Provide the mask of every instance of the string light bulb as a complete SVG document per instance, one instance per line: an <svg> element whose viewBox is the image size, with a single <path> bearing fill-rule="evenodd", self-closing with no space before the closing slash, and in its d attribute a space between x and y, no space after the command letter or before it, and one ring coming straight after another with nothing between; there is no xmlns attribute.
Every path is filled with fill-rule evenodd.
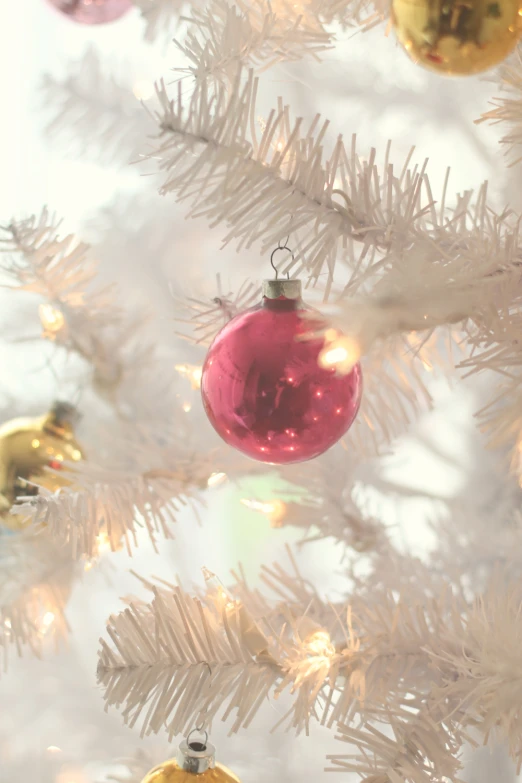
<svg viewBox="0 0 522 783"><path fill-rule="evenodd" d="M53 612L49 611L45 613L45 614L42 621L43 625L44 625L48 626L54 622L55 616Z"/></svg>
<svg viewBox="0 0 522 783"><path fill-rule="evenodd" d="M210 475L207 481L208 488L214 488L224 483L227 479L227 474L223 472L215 472Z"/></svg>
<svg viewBox="0 0 522 783"><path fill-rule="evenodd" d="M143 100L145 101L150 99L154 93L154 85L151 81L144 79L138 79L134 84L132 88L134 96L139 100Z"/></svg>
<svg viewBox="0 0 522 783"><path fill-rule="evenodd" d="M107 532L103 531L96 536L96 545L97 553L100 554L111 551L111 545L110 538Z"/></svg>
<svg viewBox="0 0 522 783"><path fill-rule="evenodd" d="M298 637L300 638L303 651L310 657L330 658L335 655L336 649L331 639L329 632L308 616L303 616L296 620L296 628Z"/></svg>
<svg viewBox="0 0 522 783"><path fill-rule="evenodd" d="M360 345L355 338L338 333L336 330L328 330L325 334L325 344L318 357L318 363L321 368L326 369L330 369L334 368L339 374L345 375L352 371L355 366L361 358L361 350Z"/></svg>
<svg viewBox="0 0 522 783"><path fill-rule="evenodd" d="M219 599L222 608L227 602L233 602L233 598L216 575L206 567L202 567L202 572L207 588L210 592L216 595Z"/></svg>
<svg viewBox="0 0 522 783"><path fill-rule="evenodd" d="M178 373L189 381L193 390L198 390L201 386L202 370L201 366L186 364L178 364L174 366Z"/></svg>
<svg viewBox="0 0 522 783"><path fill-rule="evenodd" d="M282 521L286 515L287 511L287 507L285 503L278 499L268 502L262 502L252 499L241 499L241 503L250 509L264 514L269 520L272 527L277 528L282 527Z"/></svg>
<svg viewBox="0 0 522 783"><path fill-rule="evenodd" d="M215 574L203 566L202 571L208 590L215 598L217 608L224 613L231 629L247 648L252 656L262 659L268 663L274 660L269 651L269 641L243 603L233 598Z"/></svg>
<svg viewBox="0 0 522 783"><path fill-rule="evenodd" d="M44 303L39 305L38 311L43 330L42 334L45 339L55 340L58 334L65 327L65 318L61 310L48 303Z"/></svg>
<svg viewBox="0 0 522 783"><path fill-rule="evenodd" d="M334 656L336 651L335 647L332 642L330 635L327 630L322 629L315 631L304 640L304 648L308 654L314 657L319 657L330 658Z"/></svg>
<svg viewBox="0 0 522 783"><path fill-rule="evenodd" d="M41 623L40 630L42 634L46 634L49 630L53 624L55 620L55 614L51 611L47 611L43 616Z"/></svg>

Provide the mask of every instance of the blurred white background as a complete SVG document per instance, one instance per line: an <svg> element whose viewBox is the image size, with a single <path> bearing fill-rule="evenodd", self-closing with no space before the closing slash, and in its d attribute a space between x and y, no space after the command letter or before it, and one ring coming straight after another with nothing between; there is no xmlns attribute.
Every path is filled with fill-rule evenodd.
<svg viewBox="0 0 522 783"><path fill-rule="evenodd" d="M164 283L182 278L188 283L210 286L218 270L233 284L246 277L264 277L269 263L254 252L237 256L232 247L222 251L220 231L211 233L203 223L184 221L181 209L156 195L155 178L142 176L151 165L125 165L129 155L100 163L99 149L105 143L96 124L81 118L70 136L56 129L45 134L46 123L61 110L42 89L45 75L64 80L90 46L97 50L104 75L116 74L134 108L119 119L123 137L131 136L134 122L147 122L132 91L145 95L156 77L175 78L169 69L183 64L173 48L143 43L143 25L136 12L106 27L82 27L61 16L44 0L2 0L0 7L0 71L2 106L0 129L0 224L39 211L44 204L64 218L64 227L95 243L105 279L120 282L122 302L150 304L157 316L156 339L173 344L172 303ZM92 569L74 589L67 611L72 633L69 648L39 661L24 658L0 678L0 783L99 783L118 769L114 761L143 747L157 764L171 753L163 736L141 742L138 731L124 727L118 712L105 713L95 677L97 643L109 614L121 608L120 596L141 591L126 569L173 579L178 574L186 585L198 580L202 564L225 577L239 559L253 576L261 564L284 558L284 543L298 540L297 532L271 529L267 520L241 506L239 490L228 485L210 494L201 525L188 513L178 526L176 542L162 542L159 556L145 540L131 563L123 552L105 558L101 569ZM479 79L445 80L416 68L381 27L368 34L343 34L336 50L327 54L322 64L299 63L278 68L263 76L262 105L272 106L280 93L291 103L294 113L312 118L317 111L330 119L332 136L358 134L360 153L374 145L383 152L388 137L393 139L394 159L399 167L412 144L416 146L415 161L430 159L428 171L437 194L448 166L452 167L451 192L476 188L485 177L491 181L491 198L500 206L519 197L499 151L497 130L473 122L486 108L495 86ZM452 390L444 380L434 379L433 390L437 408L421 420L417 434L403 439L389 463L389 475L415 487L452 496L463 487L477 466L470 450L474 435L472 415L480 391L466 386ZM324 779L325 754L338 751L332 732L316 727L309 738L268 732L284 712L284 704L268 704L249 732L228 739L226 726L216 726L213 737L221 759L247 783L270 781L313 783ZM2 296L2 391L6 411L42 410L61 390L61 380L45 369L37 374L38 347L16 343L37 317L4 292ZM344 589L338 551L327 542L302 550L303 570L328 592ZM411 499L390 510L391 522L399 521L412 544L420 549L429 544L423 502ZM468 780L480 783L489 768L483 761L470 769ZM104 100L101 91L86 97L95 104ZM89 416L85 416L83 437L89 442ZM269 496L273 478L266 478L263 491Z"/></svg>

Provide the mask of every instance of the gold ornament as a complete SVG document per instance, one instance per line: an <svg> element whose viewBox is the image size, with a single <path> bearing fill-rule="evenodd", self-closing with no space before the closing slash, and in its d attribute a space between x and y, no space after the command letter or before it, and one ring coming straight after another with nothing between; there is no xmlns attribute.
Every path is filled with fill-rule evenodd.
<svg viewBox="0 0 522 783"><path fill-rule="evenodd" d="M194 778L197 777L197 783L240 783L239 779L227 768L215 762L215 748L205 739L205 743L197 742L190 742L190 736L179 746L177 758L167 761L151 770L143 779L142 783L195 783Z"/></svg>
<svg viewBox="0 0 522 783"><path fill-rule="evenodd" d="M22 516L9 514L9 510L18 497L35 493L36 489L29 482L35 482L53 492L62 487L71 485L70 479L56 472L60 470L64 461L75 462L84 458L83 449L75 439L73 427L78 417L77 410L67 403L57 402L48 414L37 418L20 418L12 420L0 426L0 513L3 525L15 530L22 528L25 520ZM46 466L52 468L55 472L45 471Z"/></svg>
<svg viewBox="0 0 522 783"><path fill-rule="evenodd" d="M482 72L502 62L514 49L522 32L522 13L521 0L392 0L392 19L398 39L412 59L428 68L449 75L467 75Z"/></svg>

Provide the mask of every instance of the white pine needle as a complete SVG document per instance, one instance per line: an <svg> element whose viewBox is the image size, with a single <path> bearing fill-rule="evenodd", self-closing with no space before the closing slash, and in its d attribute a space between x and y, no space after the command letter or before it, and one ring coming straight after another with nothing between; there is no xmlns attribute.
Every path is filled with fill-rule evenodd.
<svg viewBox="0 0 522 783"><path fill-rule="evenodd" d="M239 286L236 294L223 291L221 279L217 274L216 285L216 295L206 300L195 294L185 290L181 293L173 292L177 312L183 313L183 317L176 318L177 322L190 327L189 332L177 333L182 337L196 344L208 346L223 326L241 312L258 303L261 298L261 288L248 280Z"/></svg>
<svg viewBox="0 0 522 783"><path fill-rule="evenodd" d="M479 123L487 121L493 124L506 123L506 131L500 142L504 147L504 151L510 160L510 165L518 165L522 159L521 149L522 141L522 54L518 48L510 59L500 66L494 81L499 81L499 95L490 101L493 108L483 114L476 122Z"/></svg>

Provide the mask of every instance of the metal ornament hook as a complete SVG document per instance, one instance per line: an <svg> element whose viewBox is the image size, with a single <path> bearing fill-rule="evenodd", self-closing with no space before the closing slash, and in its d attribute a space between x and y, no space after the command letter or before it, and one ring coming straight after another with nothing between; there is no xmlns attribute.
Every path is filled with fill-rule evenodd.
<svg viewBox="0 0 522 783"><path fill-rule="evenodd" d="M204 728L205 724L205 712L202 716L202 721L193 729L188 734L186 738L180 745L178 749L178 762L181 769L195 775L203 774L210 769L214 769L215 765L215 748L209 741L209 736L208 731ZM211 686L212 680L212 669L210 665L207 661L203 661L202 665L208 669L209 675L209 687ZM192 740L193 735L200 735L200 740Z"/></svg>
<svg viewBox="0 0 522 783"><path fill-rule="evenodd" d="M279 273L277 268L274 263L273 259L277 252L281 251L285 251L289 252L292 257L292 261L295 261L295 257L293 252L288 246L289 234L285 241L284 245L281 245L281 240L279 241L277 246L272 252L270 259L270 263L275 273L275 279L277 282ZM290 279L290 275L288 270L287 275L287 279Z"/></svg>
<svg viewBox="0 0 522 783"><path fill-rule="evenodd" d="M205 715L203 715L203 722L201 722L187 735L186 740L187 743L190 747L190 738L192 734L197 733L205 735L205 741L203 744L206 746L208 743L209 735L205 728L205 723L204 721ZM200 663L208 669L209 679L209 688L211 688L212 682L212 678L213 674L212 669L210 665L207 661L203 661Z"/></svg>

